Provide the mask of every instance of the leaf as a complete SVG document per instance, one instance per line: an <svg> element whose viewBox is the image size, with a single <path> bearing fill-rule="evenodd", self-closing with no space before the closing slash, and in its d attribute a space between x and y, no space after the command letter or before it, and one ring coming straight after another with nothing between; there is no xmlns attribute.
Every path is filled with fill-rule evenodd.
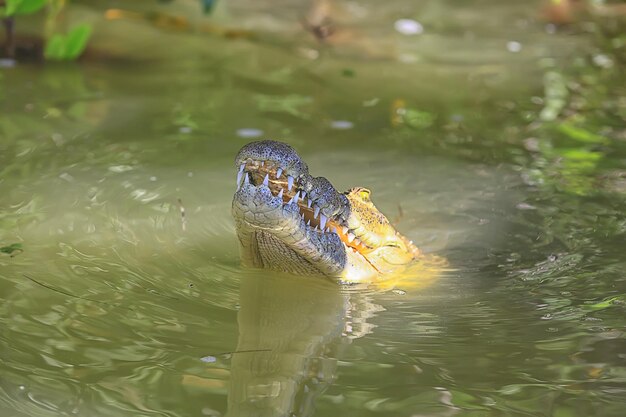
<svg viewBox="0 0 626 417"><path fill-rule="evenodd" d="M556 152L563 157L571 160L577 162L590 162L594 163L602 158L604 154L597 152L592 152L588 150L584 149L566 149L561 149Z"/></svg>
<svg viewBox="0 0 626 417"><path fill-rule="evenodd" d="M568 95L568 90L563 76L559 73L555 71L549 71L544 76L545 106L540 113L539 118L543 121L553 121L559 116L566 103Z"/></svg>
<svg viewBox="0 0 626 417"><path fill-rule="evenodd" d="M22 15L31 14L36 12L46 5L47 0L6 0L6 9L5 16Z"/></svg>
<svg viewBox="0 0 626 417"><path fill-rule="evenodd" d="M76 59L83 52L92 33L92 29L90 25L86 24L82 24L77 26L69 32L67 36L66 51L66 59Z"/></svg>
<svg viewBox="0 0 626 417"><path fill-rule="evenodd" d="M403 118L405 123L412 128L421 129L427 128L433 125L435 119L434 115L428 112L409 108L407 108Z"/></svg>
<svg viewBox="0 0 626 417"><path fill-rule="evenodd" d="M51 37L48 41L45 50L45 57L49 59L61 59L64 53L65 42L64 41L64 36L60 34L56 34Z"/></svg>
<svg viewBox="0 0 626 417"><path fill-rule="evenodd" d="M14 256L14 252L23 252L22 245L21 243L16 243L6 246L0 247L0 253L4 253L9 255Z"/></svg>
<svg viewBox="0 0 626 417"><path fill-rule="evenodd" d="M592 304L584 305L583 308L589 310L600 310L608 308L613 307L621 303L621 296L616 296L601 301L594 304Z"/></svg>
<svg viewBox="0 0 626 417"><path fill-rule="evenodd" d="M608 139L602 136L576 126L570 123L565 122L558 125L557 130L570 138L583 143L602 144L608 142Z"/></svg>
<svg viewBox="0 0 626 417"><path fill-rule="evenodd" d="M202 9L204 14L210 14L217 0L200 0Z"/></svg>
<svg viewBox="0 0 626 417"><path fill-rule="evenodd" d="M73 60L79 57L84 50L91 35L92 29L90 25L86 24L82 24L75 27L69 31L67 35L56 34L51 37L46 46L45 53L45 58L53 60Z"/></svg>
<svg viewBox="0 0 626 417"><path fill-rule="evenodd" d="M279 96L259 94L255 96L257 107L260 111L267 112L285 113L305 120L309 118L309 114L299 108L309 104L313 101L311 97L293 94Z"/></svg>

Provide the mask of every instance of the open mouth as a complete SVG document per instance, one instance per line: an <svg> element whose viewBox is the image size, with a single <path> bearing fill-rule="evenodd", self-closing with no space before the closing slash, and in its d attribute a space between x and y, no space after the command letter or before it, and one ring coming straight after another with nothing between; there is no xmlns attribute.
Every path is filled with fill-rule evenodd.
<svg viewBox="0 0 626 417"><path fill-rule="evenodd" d="M301 218L303 218L307 228L320 234L333 233L337 235L346 247L361 254L371 249L361 240L357 237L355 233L339 215L329 216L328 211L322 208L313 192L306 193L307 181L305 177L294 178L275 162L247 159L239 165L237 177L237 190L245 183L249 183L255 186L266 185L274 197L282 198L283 206L291 204L297 205Z"/></svg>

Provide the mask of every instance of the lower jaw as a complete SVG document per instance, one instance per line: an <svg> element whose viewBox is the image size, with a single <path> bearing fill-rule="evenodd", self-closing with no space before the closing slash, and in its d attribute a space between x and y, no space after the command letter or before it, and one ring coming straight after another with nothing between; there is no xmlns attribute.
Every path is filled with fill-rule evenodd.
<svg viewBox="0 0 626 417"><path fill-rule="evenodd" d="M291 233L286 230L290 228L286 225L278 230L242 219L237 222L237 231L240 237L243 251L249 254L248 259L256 258L249 251L264 250L263 257L260 252L258 259L264 259L264 261L246 262L249 266L261 267L304 275L321 275L331 277L337 277L342 274L345 255L347 250L345 245L337 246L338 241L329 249L320 245L316 242L306 238L312 232L299 228ZM303 264L309 264L313 268L285 268L282 264L297 263L300 258ZM259 239L265 243L265 247L260 249ZM274 245L266 245L269 240L274 240Z"/></svg>
<svg viewBox="0 0 626 417"><path fill-rule="evenodd" d="M274 265L248 261L248 266L267 268L300 275L319 275L344 284L368 284L373 282L380 278L380 274L376 270L362 255L343 244L343 249L346 254L346 260L344 265L340 267L331 265L320 266L315 264L312 260L302 256L303 263L308 263L314 267L314 269L308 269L304 267L299 267L280 265ZM248 224L245 231L240 229L240 232L252 234L258 232L271 233L268 229ZM288 247L294 252L298 252L298 249L291 246L284 242L281 243ZM259 253L258 259L266 259L270 257L263 256ZM285 256L278 251L278 257ZM253 249L248 247L243 249L249 251Z"/></svg>

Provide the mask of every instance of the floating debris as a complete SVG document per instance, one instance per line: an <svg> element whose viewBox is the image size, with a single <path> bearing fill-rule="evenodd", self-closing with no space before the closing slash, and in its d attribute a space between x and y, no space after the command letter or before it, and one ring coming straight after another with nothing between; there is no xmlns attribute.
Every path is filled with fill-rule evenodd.
<svg viewBox="0 0 626 417"><path fill-rule="evenodd" d="M607 69L613 67L614 63L612 59L608 56L604 54L597 54L592 57L593 62L596 66Z"/></svg>
<svg viewBox="0 0 626 417"><path fill-rule="evenodd" d="M23 252L22 244L20 243L16 243L9 245L1 247L0 248L0 253L8 254L12 257L13 257L19 253Z"/></svg>
<svg viewBox="0 0 626 417"><path fill-rule="evenodd" d="M351 122L346 120L334 120L336 121L332 121L330 125L334 129L341 130L345 130L352 129L355 125Z"/></svg>
<svg viewBox="0 0 626 417"><path fill-rule="evenodd" d="M396 31L402 34L407 35L412 35L423 34L424 30L423 26L418 22L414 20L410 19L399 19L394 23L394 27Z"/></svg>
<svg viewBox="0 0 626 417"><path fill-rule="evenodd" d="M516 53L520 52L522 49L522 45L520 42L514 41L509 41L508 43L507 41L506 47L509 52Z"/></svg>
<svg viewBox="0 0 626 417"><path fill-rule="evenodd" d="M74 177L68 173L64 172L59 175L59 178L64 180L68 182L74 182Z"/></svg>
<svg viewBox="0 0 626 417"><path fill-rule="evenodd" d="M177 200L179 207L181 218L181 228L183 232L185 232L187 223L186 216L186 212L183 204L182 199L178 198Z"/></svg>
<svg viewBox="0 0 626 417"><path fill-rule="evenodd" d="M4 58L0 59L0 68L11 68L15 67L16 63L16 60L8 58Z"/></svg>
<svg viewBox="0 0 626 417"><path fill-rule="evenodd" d="M117 173L121 173L133 170L133 167L128 165L117 165L115 166L110 166L108 169L109 171Z"/></svg>
<svg viewBox="0 0 626 417"><path fill-rule="evenodd" d="M377 105L380 101L380 99L376 97L371 99L363 101L363 103L362 103L364 107L372 107Z"/></svg>
<svg viewBox="0 0 626 417"><path fill-rule="evenodd" d="M254 128L241 128L236 131L237 136L244 138L254 138L262 136L264 134L263 130L258 129Z"/></svg>

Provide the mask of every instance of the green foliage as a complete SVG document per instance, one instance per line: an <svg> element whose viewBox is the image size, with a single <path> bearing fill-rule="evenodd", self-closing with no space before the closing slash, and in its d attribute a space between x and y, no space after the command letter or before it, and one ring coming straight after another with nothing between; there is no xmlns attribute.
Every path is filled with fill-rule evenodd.
<svg viewBox="0 0 626 417"><path fill-rule="evenodd" d="M566 104L568 97L568 90L563 75L556 71L548 71L544 76L545 102L545 106L542 110L538 118L543 121L554 121L559 115Z"/></svg>
<svg viewBox="0 0 626 417"><path fill-rule="evenodd" d="M352 69L348 68L345 68L341 70L341 75L348 78L353 78L356 76L356 72Z"/></svg>
<svg viewBox="0 0 626 417"><path fill-rule="evenodd" d="M10 16L21 15L25 15L34 13L38 11L46 5L48 0L6 0L4 10L0 9L0 15Z"/></svg>
<svg viewBox="0 0 626 417"><path fill-rule="evenodd" d="M564 134L569 138L575 140L579 142L590 144L604 144L610 141L604 137L589 131L579 126L577 126L570 122L563 122L557 126L558 131Z"/></svg>
<svg viewBox="0 0 626 417"><path fill-rule="evenodd" d="M67 35L57 34L53 35L46 46L45 53L45 58L52 60L72 60L78 58L84 50L91 35L92 29L88 24L83 24L75 27L69 31Z"/></svg>
<svg viewBox="0 0 626 417"><path fill-rule="evenodd" d="M215 6L216 0L200 0L202 9L204 14L210 14Z"/></svg>
<svg viewBox="0 0 626 417"><path fill-rule="evenodd" d="M405 124L413 128L418 129L424 129L429 127L433 124L435 120L435 116L431 113L428 112L410 108L407 108L403 116L403 120Z"/></svg>
<svg viewBox="0 0 626 417"><path fill-rule="evenodd" d="M59 34L53 34L48 41L46 46L44 55L47 59L54 60L72 60L78 58L84 50L92 32L91 26L85 24L74 27L67 35ZM4 6L0 6L0 18L32 14L38 12L47 5L47 19L48 23L53 22L65 5L65 1L55 0L5 0ZM46 30L45 33L50 33L50 30Z"/></svg>
<svg viewBox="0 0 626 417"><path fill-rule="evenodd" d="M263 112L284 113L304 120L309 119L310 115L306 112L301 110L301 107L309 105L313 101L311 97L296 94L292 94L279 96L258 94L254 97L258 109Z"/></svg>
<svg viewBox="0 0 626 417"><path fill-rule="evenodd" d="M23 252L22 246L23 245L19 243L15 243L10 245L0 247L0 253L2 253L7 254L11 256L15 256L18 253Z"/></svg>
<svg viewBox="0 0 626 417"><path fill-rule="evenodd" d="M596 311L594 310L601 310L609 308L618 306L619 305L623 305L624 301L626 297L618 295L592 304L588 304L583 306L586 310Z"/></svg>
<svg viewBox="0 0 626 417"><path fill-rule="evenodd" d="M199 128L198 124L194 121L192 115L188 112L182 109L177 109L174 118L173 122L175 126L185 128L196 130Z"/></svg>

